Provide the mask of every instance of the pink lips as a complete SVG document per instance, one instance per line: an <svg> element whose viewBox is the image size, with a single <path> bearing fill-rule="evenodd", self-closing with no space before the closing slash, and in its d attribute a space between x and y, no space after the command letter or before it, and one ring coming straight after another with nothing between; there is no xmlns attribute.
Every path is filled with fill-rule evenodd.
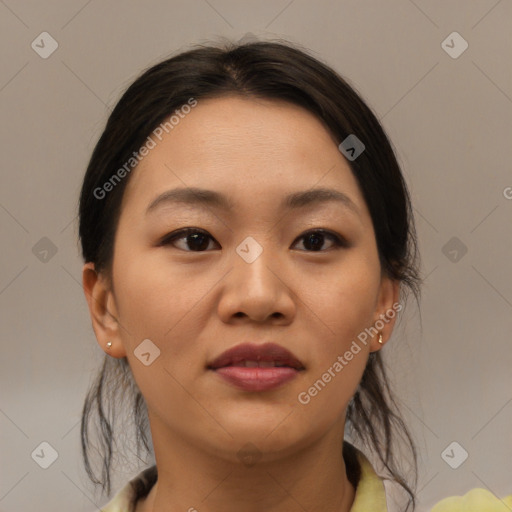
<svg viewBox="0 0 512 512"><path fill-rule="evenodd" d="M271 343L263 344L240 344L224 352L208 365L208 369L212 370L232 385L247 391L263 391L273 389L296 377L304 367L300 361L289 351L279 345Z"/></svg>

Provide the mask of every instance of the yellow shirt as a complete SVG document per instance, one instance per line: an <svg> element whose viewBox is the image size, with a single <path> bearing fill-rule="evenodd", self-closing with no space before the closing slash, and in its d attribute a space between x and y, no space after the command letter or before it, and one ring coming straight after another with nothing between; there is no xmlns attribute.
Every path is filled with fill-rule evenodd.
<svg viewBox="0 0 512 512"><path fill-rule="evenodd" d="M495 495L488 491L480 488L474 488L463 496L457 496L445 498L434 506L430 512L510 512L512 509L512 495L507 496L502 500L498 499Z"/></svg>
<svg viewBox="0 0 512 512"><path fill-rule="evenodd" d="M360 472L355 489L355 497L350 512L387 512L386 497L383 481L376 473L365 455L360 451L345 441L344 446L344 455L351 453L355 460ZM487 490L477 488L470 491L463 496L456 496L443 499L432 508L430 512L510 512L512 508L512 495L500 500ZM156 467L152 466L143 471L124 486L107 505L102 508L100 512L134 512L137 495L147 495L156 480ZM347 463L347 475L350 467Z"/></svg>

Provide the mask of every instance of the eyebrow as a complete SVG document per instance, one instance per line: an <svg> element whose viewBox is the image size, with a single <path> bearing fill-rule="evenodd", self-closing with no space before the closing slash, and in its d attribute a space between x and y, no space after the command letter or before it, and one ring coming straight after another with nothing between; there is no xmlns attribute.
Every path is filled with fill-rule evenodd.
<svg viewBox="0 0 512 512"><path fill-rule="evenodd" d="M233 204L228 197L221 193L212 190L195 187L187 187L168 190L157 196L149 205L146 210L146 215L167 204L183 204L208 206L228 211L233 208ZM295 210L313 205L334 201L343 205L358 215L360 215L359 209L349 196L338 190L327 188L316 188L310 190L295 192L285 197L280 205L281 209Z"/></svg>

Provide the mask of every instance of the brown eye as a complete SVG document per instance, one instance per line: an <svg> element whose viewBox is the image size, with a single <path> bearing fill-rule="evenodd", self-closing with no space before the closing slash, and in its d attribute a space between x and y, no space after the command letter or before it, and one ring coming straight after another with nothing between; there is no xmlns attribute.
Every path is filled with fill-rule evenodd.
<svg viewBox="0 0 512 512"><path fill-rule="evenodd" d="M345 240L341 237L331 232L324 230L313 230L301 235L298 240L302 239L304 240L303 245L306 251L311 252L325 252L325 249L322 249L326 239L331 240L333 245L331 247L337 248L341 247L345 247L348 245Z"/></svg>
<svg viewBox="0 0 512 512"><path fill-rule="evenodd" d="M187 228L176 232L164 238L159 245L163 246L167 245L171 245L175 246L178 241L184 240L181 247L176 247L187 252L205 252L208 247L210 241L215 240L207 232L196 228Z"/></svg>

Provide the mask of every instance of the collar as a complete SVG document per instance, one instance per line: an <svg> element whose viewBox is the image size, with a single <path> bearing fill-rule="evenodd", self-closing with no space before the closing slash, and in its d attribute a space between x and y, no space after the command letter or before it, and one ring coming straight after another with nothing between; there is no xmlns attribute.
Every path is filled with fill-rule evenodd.
<svg viewBox="0 0 512 512"><path fill-rule="evenodd" d="M351 444L345 441L343 447L343 453L347 468L347 476L355 488L355 496L350 512L366 512L370 510L373 512L387 512L386 495L383 480L376 473L371 464L365 455ZM355 485L353 479L353 470L349 468L357 467L360 473Z"/></svg>

